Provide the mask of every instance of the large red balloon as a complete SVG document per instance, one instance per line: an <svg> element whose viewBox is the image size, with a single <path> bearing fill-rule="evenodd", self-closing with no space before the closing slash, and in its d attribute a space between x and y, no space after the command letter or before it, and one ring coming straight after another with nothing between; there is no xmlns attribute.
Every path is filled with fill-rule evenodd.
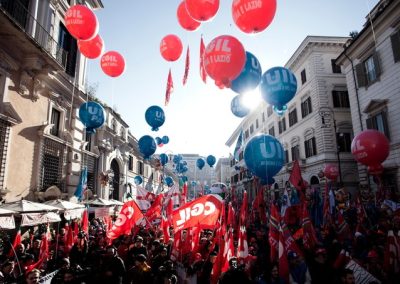
<svg viewBox="0 0 400 284"><path fill-rule="evenodd" d="M375 170L384 161L385 161L389 154L389 142L386 136L382 133L376 130L369 129L362 132L355 136L352 142L351 147L351 151L356 161L367 166L372 166Z"/></svg>
<svg viewBox="0 0 400 284"><path fill-rule="evenodd" d="M336 180L339 175L339 171L337 166L334 164L326 164L323 172L324 172L325 177L330 180Z"/></svg>
<svg viewBox="0 0 400 284"><path fill-rule="evenodd" d="M102 56L100 61L101 67L104 73L111 77L117 77L121 75L124 71L125 67L125 61L122 55L119 53L115 51L109 51Z"/></svg>
<svg viewBox="0 0 400 284"><path fill-rule="evenodd" d="M188 13L186 9L185 3L183 0L178 7L177 13L177 17L178 21L182 28L189 31L194 31L199 27L201 23L200 22L193 19Z"/></svg>
<svg viewBox="0 0 400 284"><path fill-rule="evenodd" d="M239 76L246 62L246 55L244 47L239 40L229 35L222 35L212 40L208 45L203 55L204 67L208 75L215 80L216 85L220 87L222 85L226 87L230 86L232 80Z"/></svg>
<svg viewBox="0 0 400 284"><path fill-rule="evenodd" d="M93 12L87 7L82 5L74 5L68 9L65 15L64 19L66 28L72 36L78 40L88 40L95 37L98 32L98 23L97 18Z"/></svg>
<svg viewBox="0 0 400 284"><path fill-rule="evenodd" d="M264 30L269 26L273 19L275 15L277 5L276 0L234 0L232 4L232 13L233 19L235 23L239 29L246 33L255 33L260 32Z"/></svg>
<svg viewBox="0 0 400 284"><path fill-rule="evenodd" d="M210 20L215 16L218 11L219 7L219 0L185 0L186 7L187 11L192 18L198 21L206 21Z"/></svg>
<svg viewBox="0 0 400 284"><path fill-rule="evenodd" d="M171 34L166 36L162 39L162 40L160 44L160 52L163 58L168 61L174 61L178 60L182 53L183 47L182 43L179 37L175 35Z"/></svg>
<svg viewBox="0 0 400 284"><path fill-rule="evenodd" d="M81 53L86 57L90 59L94 59L98 57L103 53L104 49L104 42L102 38L101 38L99 34L97 34L95 38L86 41L80 40L78 40L78 47Z"/></svg>

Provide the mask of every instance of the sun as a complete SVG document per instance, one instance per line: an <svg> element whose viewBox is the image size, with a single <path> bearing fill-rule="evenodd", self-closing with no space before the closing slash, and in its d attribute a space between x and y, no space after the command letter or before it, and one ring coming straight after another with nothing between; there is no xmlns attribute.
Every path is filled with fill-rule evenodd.
<svg viewBox="0 0 400 284"><path fill-rule="evenodd" d="M260 104L262 100L260 92L258 88L257 88L254 90L250 91L243 94L242 99L242 104L246 107L250 109L250 111L254 109Z"/></svg>

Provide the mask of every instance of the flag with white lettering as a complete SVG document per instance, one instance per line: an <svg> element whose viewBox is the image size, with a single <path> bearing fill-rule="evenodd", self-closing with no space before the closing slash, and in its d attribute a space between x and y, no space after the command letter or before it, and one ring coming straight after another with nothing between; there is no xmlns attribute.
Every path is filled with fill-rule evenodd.
<svg viewBox="0 0 400 284"><path fill-rule="evenodd" d="M134 200L129 201L125 202L117 218L110 231L107 232L107 237L112 240L117 238L119 236L125 234L130 234L132 228L138 220L142 219L143 215L140 209Z"/></svg>
<svg viewBox="0 0 400 284"><path fill-rule="evenodd" d="M190 202L189 202L173 211L172 216L172 221L175 232L198 225L203 229L208 228L212 229L215 228L217 222L222 208L223 200L217 195L210 194L196 199Z"/></svg>

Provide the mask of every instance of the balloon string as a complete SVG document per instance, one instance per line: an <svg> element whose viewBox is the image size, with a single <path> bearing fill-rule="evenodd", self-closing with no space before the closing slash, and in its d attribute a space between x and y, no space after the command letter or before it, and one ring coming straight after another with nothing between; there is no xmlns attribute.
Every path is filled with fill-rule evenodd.
<svg viewBox="0 0 400 284"><path fill-rule="evenodd" d="M367 7L368 13L368 18L370 22L373 38L374 40L375 48L377 47L377 43L376 38L375 31L371 15L371 9L369 3L369 1L367 0L365 2Z"/></svg>

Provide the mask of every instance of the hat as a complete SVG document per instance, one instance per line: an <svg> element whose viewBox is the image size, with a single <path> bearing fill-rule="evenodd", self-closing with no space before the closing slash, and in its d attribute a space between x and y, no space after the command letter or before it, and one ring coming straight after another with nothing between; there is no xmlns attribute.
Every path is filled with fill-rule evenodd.
<svg viewBox="0 0 400 284"><path fill-rule="evenodd" d="M143 242L143 238L141 236L137 236L136 238L136 242Z"/></svg>
<svg viewBox="0 0 400 284"><path fill-rule="evenodd" d="M144 254L140 254L136 256L136 260L142 263L146 261L147 259L145 255Z"/></svg>
<svg viewBox="0 0 400 284"><path fill-rule="evenodd" d="M287 256L289 260L294 259L298 257L298 254L297 253L293 251L289 251L287 255Z"/></svg>

